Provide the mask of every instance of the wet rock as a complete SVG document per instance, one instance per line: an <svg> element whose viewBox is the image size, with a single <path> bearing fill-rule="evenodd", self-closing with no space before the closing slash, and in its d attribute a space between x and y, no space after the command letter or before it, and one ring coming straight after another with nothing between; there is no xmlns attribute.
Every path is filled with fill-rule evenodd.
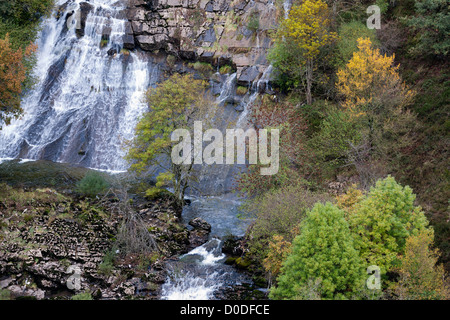
<svg viewBox="0 0 450 320"><path fill-rule="evenodd" d="M92 11L94 7L90 4L86 2L81 2L80 5L80 23L77 27L76 31L76 35L79 37L83 37L85 33L86 22L88 14Z"/></svg>
<svg viewBox="0 0 450 320"><path fill-rule="evenodd" d="M108 50L107 53L109 56L113 56L117 54L118 52L116 48L112 48ZM80 150L79 153L80 155L84 155L87 153L83 150ZM134 37L133 40L134 42Z"/></svg>
<svg viewBox="0 0 450 320"><path fill-rule="evenodd" d="M244 254L241 243L242 239L242 238L231 236L224 240L224 242L222 248L222 252L233 256L240 256Z"/></svg>
<svg viewBox="0 0 450 320"><path fill-rule="evenodd" d="M236 267L240 269L248 269L251 264L251 260L247 259L243 257L240 257L236 259L235 262Z"/></svg>
<svg viewBox="0 0 450 320"><path fill-rule="evenodd" d="M256 66L250 66L252 67L248 67L244 68L238 79L238 83L242 85L249 85L247 84L252 83L260 76L260 72Z"/></svg>
<svg viewBox="0 0 450 320"><path fill-rule="evenodd" d="M209 238L209 234L211 230L211 225L204 220L198 217L193 219L188 223L195 229L189 232L189 243L188 250L190 250L194 248L202 245L207 242Z"/></svg>
<svg viewBox="0 0 450 320"><path fill-rule="evenodd" d="M189 233L189 242L188 251L200 246L204 244L208 241L209 237L209 231L198 229L199 230L194 230Z"/></svg>
<svg viewBox="0 0 450 320"><path fill-rule="evenodd" d="M240 104L238 104L235 108L236 111L239 112L243 112L245 109L244 105Z"/></svg>
<svg viewBox="0 0 450 320"><path fill-rule="evenodd" d="M207 222L201 218L198 217L193 219L188 224L195 228L193 229L199 229L207 231L211 231L211 225Z"/></svg>
<svg viewBox="0 0 450 320"><path fill-rule="evenodd" d="M123 47L128 50L132 50L135 49L135 40L133 35L127 34L123 36Z"/></svg>

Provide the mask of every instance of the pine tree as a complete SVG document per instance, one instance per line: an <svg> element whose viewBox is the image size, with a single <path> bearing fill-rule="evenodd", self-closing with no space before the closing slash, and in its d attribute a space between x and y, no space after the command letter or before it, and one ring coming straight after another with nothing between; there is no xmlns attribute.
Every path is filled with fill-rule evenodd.
<svg viewBox="0 0 450 320"><path fill-rule="evenodd" d="M370 191L366 197L355 204L347 218L355 239L355 248L360 251L360 255L368 265L376 265L380 267L382 275L392 269L394 263L398 255L403 253L405 247L406 239L411 235L417 234L421 230L425 229L428 224L428 222L420 206L413 205L416 197L408 186L403 187L395 181L394 177L388 176L387 178L377 181L376 185Z"/></svg>
<svg viewBox="0 0 450 320"><path fill-rule="evenodd" d="M357 250L354 248L352 235L350 231L349 226L344 217L344 212L330 203L323 204L317 203L301 224L300 233L293 241L292 252L283 263L277 286L271 289L270 295L271 299L293 299L303 297L312 283L320 282L320 296L326 299L336 299L350 297L364 285L364 269Z"/></svg>

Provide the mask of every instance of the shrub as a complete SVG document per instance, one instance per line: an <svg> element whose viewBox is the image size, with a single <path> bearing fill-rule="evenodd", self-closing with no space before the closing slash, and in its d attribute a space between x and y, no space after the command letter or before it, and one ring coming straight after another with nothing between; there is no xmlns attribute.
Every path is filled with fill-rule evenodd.
<svg viewBox="0 0 450 320"><path fill-rule="evenodd" d="M209 77L213 71L214 70L211 64L203 62L198 61L193 64L193 68L200 73L205 77Z"/></svg>
<svg viewBox="0 0 450 320"><path fill-rule="evenodd" d="M264 239L270 239L275 235L280 235L284 237L286 241L291 242L298 232L297 228L306 215L307 211L311 209L316 202L327 199L326 195L316 194L301 186L286 186L279 189L266 192L263 196L258 197L252 201L249 207L253 208L257 218L251 229L251 236L258 242Z"/></svg>
<svg viewBox="0 0 450 320"><path fill-rule="evenodd" d="M80 293L71 297L71 300L93 300L93 299L91 294L87 292L83 292L85 293Z"/></svg>
<svg viewBox="0 0 450 320"><path fill-rule="evenodd" d="M247 29L254 33L258 31L259 29L260 24L259 19L259 13L256 11L255 11L250 14L249 20L247 25Z"/></svg>
<svg viewBox="0 0 450 320"><path fill-rule="evenodd" d="M103 258L102 264L101 262L98 267L98 272L105 275L109 275L111 274L113 269L114 269L114 262L116 255L116 249L114 248L107 252Z"/></svg>
<svg viewBox="0 0 450 320"><path fill-rule="evenodd" d="M248 88L243 86L238 86L236 90L236 94L239 95L244 95L248 92Z"/></svg>
<svg viewBox="0 0 450 320"><path fill-rule="evenodd" d="M399 270L400 276L400 281L394 287L394 293L402 300L422 300L447 299L449 292L445 285L445 274L443 265L437 265L439 254L438 250L432 248L434 236L432 230L421 230L417 235L411 236L406 240L405 251L404 255L400 258L400 266Z"/></svg>
<svg viewBox="0 0 450 320"><path fill-rule="evenodd" d="M219 73L223 75L224 74L228 74L232 73L233 69L231 66L227 65L223 65L221 68L220 66Z"/></svg>
<svg viewBox="0 0 450 320"><path fill-rule="evenodd" d="M105 178L101 173L94 171L89 171L82 180L77 183L77 191L84 195L91 196L95 196L106 191L109 187L109 184Z"/></svg>
<svg viewBox="0 0 450 320"><path fill-rule="evenodd" d="M325 117L322 121L320 127L320 131L314 134L309 142L312 149L315 150L322 166L326 169L334 169L347 163L347 156L350 148L350 144L357 144L361 139L361 134L359 130L359 123L354 119L349 111L340 109L333 106L328 106Z"/></svg>
<svg viewBox="0 0 450 320"><path fill-rule="evenodd" d="M5 300L11 300L11 295L10 291L5 289L1 289L0 292L0 301Z"/></svg>
<svg viewBox="0 0 450 320"><path fill-rule="evenodd" d="M372 29L368 29L366 25L361 22L357 21L353 21L351 22L342 24L340 27L338 32L339 38L336 45L337 53L335 65L342 68L351 59L354 52L358 50L357 46L358 44L357 39L361 37L365 38L369 38L374 45L377 46L378 42L375 31Z"/></svg>
<svg viewBox="0 0 450 320"><path fill-rule="evenodd" d="M169 67L172 68L174 67L177 59L176 57L172 55L168 55L166 61Z"/></svg>

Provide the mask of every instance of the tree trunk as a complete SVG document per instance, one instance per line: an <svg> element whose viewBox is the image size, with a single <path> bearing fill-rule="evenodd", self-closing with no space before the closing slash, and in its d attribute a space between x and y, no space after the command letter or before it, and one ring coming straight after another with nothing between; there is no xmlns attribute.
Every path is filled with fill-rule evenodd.
<svg viewBox="0 0 450 320"><path fill-rule="evenodd" d="M306 80L307 84L306 93L307 104L310 105L312 104L312 98L311 91L313 75L313 63L312 59L308 59L306 65Z"/></svg>

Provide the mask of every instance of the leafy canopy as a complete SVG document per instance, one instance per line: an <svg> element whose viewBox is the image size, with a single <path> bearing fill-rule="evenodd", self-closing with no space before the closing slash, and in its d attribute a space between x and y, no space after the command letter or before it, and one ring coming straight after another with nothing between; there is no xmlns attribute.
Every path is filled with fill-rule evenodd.
<svg viewBox="0 0 450 320"><path fill-rule="evenodd" d="M422 230L416 235L411 236L406 240L405 251L404 255L400 259L401 264L398 270L400 275L400 281L394 285L394 292L399 299L412 300L446 300L449 296L448 288L445 285L445 272L442 264L438 265L438 260L440 255L437 249L432 249L434 236L434 232L431 228L430 230Z"/></svg>
<svg viewBox="0 0 450 320"><path fill-rule="evenodd" d="M337 72L338 81L336 85L339 93L344 96L345 100L343 105L357 115L361 115L368 111L376 113L379 113L387 109L392 109L394 106L399 107L405 106L410 103L414 95L413 91L409 90L403 82L399 73L399 65L395 66L394 63L395 55L390 56L382 55L379 50L372 47L372 41L368 38L358 38L358 51L354 52L352 57L345 67Z"/></svg>
<svg viewBox="0 0 450 320"><path fill-rule="evenodd" d="M420 207L413 205L416 197L411 188L407 186L403 187L395 181L393 177L389 176L382 180L378 180L376 184L364 198L356 194L356 198L359 202L355 204L354 201L350 201L351 206L347 212L349 225L354 235L355 242L355 248L360 251L361 258L370 265L376 265L380 267L382 275L391 270L395 263L398 255L403 253L405 248L406 240L410 235L417 234L420 230L424 230L429 223ZM340 202L341 205L345 206L345 202ZM344 206L343 210L348 210Z"/></svg>
<svg viewBox="0 0 450 320"><path fill-rule="evenodd" d="M20 106L20 100L27 74L27 70L25 60L31 56L36 49L35 45L30 45L24 50L20 49L14 50L11 45L9 35L6 35L5 39L0 39L0 130L3 124L9 124L12 119L18 117L23 111Z"/></svg>
<svg viewBox="0 0 450 320"><path fill-rule="evenodd" d="M355 292L360 290L364 283L365 270L357 251L354 247L352 235L347 222L344 217L344 212L329 202L325 204L317 203L301 224L300 233L293 241L292 251L283 264L277 287L272 287L270 297L274 299L291 299L302 296L305 289L310 282L320 281L320 295L326 299L335 299L349 297Z"/></svg>
<svg viewBox="0 0 450 320"><path fill-rule="evenodd" d="M287 42L291 41L295 43L301 51L298 53L307 59L313 59L318 55L322 46L329 44L336 38L336 33L329 31L330 20L328 13L328 5L320 0L306 0L300 5L292 7L288 18L282 21L279 27L279 31L278 36L286 39Z"/></svg>
<svg viewBox="0 0 450 320"><path fill-rule="evenodd" d="M171 159L172 149L178 142L171 142L171 134L177 129L186 129L190 131L194 120L199 119L203 120L207 109L212 104L205 96L206 82L199 80L195 80L191 74L181 75L176 73L154 88L150 88L146 94L146 100L149 109L142 117L136 127L136 135L130 146L127 158L131 163L131 170L140 173L150 169L163 170L157 178L157 185L147 191L147 196L152 196L159 192L166 186L171 186L178 200L182 201L192 173L192 165L177 165L172 163Z"/></svg>

